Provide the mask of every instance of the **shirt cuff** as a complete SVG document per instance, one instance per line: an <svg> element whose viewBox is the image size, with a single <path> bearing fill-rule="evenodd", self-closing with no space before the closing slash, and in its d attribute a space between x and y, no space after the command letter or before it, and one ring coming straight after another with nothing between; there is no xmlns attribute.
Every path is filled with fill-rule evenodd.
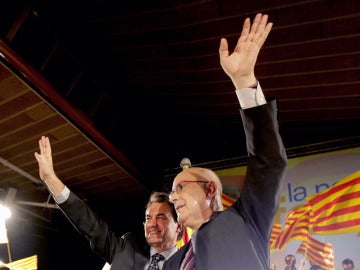
<svg viewBox="0 0 360 270"><path fill-rule="evenodd" d="M257 82L257 86L253 88L251 87L247 88L237 89L235 91L239 101L241 108L244 109L250 108L262 105L266 103L266 100L259 82Z"/></svg>
<svg viewBox="0 0 360 270"><path fill-rule="evenodd" d="M65 202L68 198L70 194L70 190L65 186L64 188L58 196L53 196L54 199L57 204L60 204Z"/></svg>

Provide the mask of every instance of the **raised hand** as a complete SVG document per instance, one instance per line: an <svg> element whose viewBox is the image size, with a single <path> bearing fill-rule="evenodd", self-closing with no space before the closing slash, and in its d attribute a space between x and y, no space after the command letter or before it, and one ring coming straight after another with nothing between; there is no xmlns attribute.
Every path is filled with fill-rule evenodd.
<svg viewBox="0 0 360 270"><path fill-rule="evenodd" d="M246 18L244 22L242 31L234 50L231 54L229 51L228 43L225 37L221 39L219 48L220 62L221 65L226 74L230 77L237 89L247 87L256 82L256 79L254 70L258 55L274 24L268 21L268 15L259 13L255 16L252 26L251 23L250 18Z"/></svg>
<svg viewBox="0 0 360 270"><path fill-rule="evenodd" d="M38 142L39 146L40 153L36 152L34 154L39 166L39 174L40 178L44 181L52 194L56 196L61 192L64 187L64 185L58 177L56 176L53 165L52 154L50 142L48 137L42 136Z"/></svg>

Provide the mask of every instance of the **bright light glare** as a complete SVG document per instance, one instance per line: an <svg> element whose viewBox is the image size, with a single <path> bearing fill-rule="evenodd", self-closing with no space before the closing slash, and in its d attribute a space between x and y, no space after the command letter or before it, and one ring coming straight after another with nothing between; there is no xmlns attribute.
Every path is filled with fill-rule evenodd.
<svg viewBox="0 0 360 270"><path fill-rule="evenodd" d="M9 208L1 204L0 205L0 219L5 219L3 220L10 218L11 216L11 212Z"/></svg>

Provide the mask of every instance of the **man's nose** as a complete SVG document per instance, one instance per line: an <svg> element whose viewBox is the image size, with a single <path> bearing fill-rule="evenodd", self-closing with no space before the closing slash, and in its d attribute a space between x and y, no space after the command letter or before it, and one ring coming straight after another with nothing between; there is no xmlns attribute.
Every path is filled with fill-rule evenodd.
<svg viewBox="0 0 360 270"><path fill-rule="evenodd" d="M175 203L177 201L178 195L176 191L174 191L170 194L169 198L169 200L171 203Z"/></svg>

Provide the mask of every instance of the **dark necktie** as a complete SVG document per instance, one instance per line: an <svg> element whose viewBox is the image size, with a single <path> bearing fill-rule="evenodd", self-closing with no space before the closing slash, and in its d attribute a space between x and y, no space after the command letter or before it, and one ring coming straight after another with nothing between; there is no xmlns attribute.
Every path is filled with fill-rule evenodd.
<svg viewBox="0 0 360 270"><path fill-rule="evenodd" d="M194 270L195 268L195 258L193 250L192 241L190 241L189 248L184 258L181 266L181 270Z"/></svg>
<svg viewBox="0 0 360 270"><path fill-rule="evenodd" d="M160 269L158 263L160 261L165 259L164 256L158 253L156 253L151 256L151 257L152 258L148 270L158 270Z"/></svg>

